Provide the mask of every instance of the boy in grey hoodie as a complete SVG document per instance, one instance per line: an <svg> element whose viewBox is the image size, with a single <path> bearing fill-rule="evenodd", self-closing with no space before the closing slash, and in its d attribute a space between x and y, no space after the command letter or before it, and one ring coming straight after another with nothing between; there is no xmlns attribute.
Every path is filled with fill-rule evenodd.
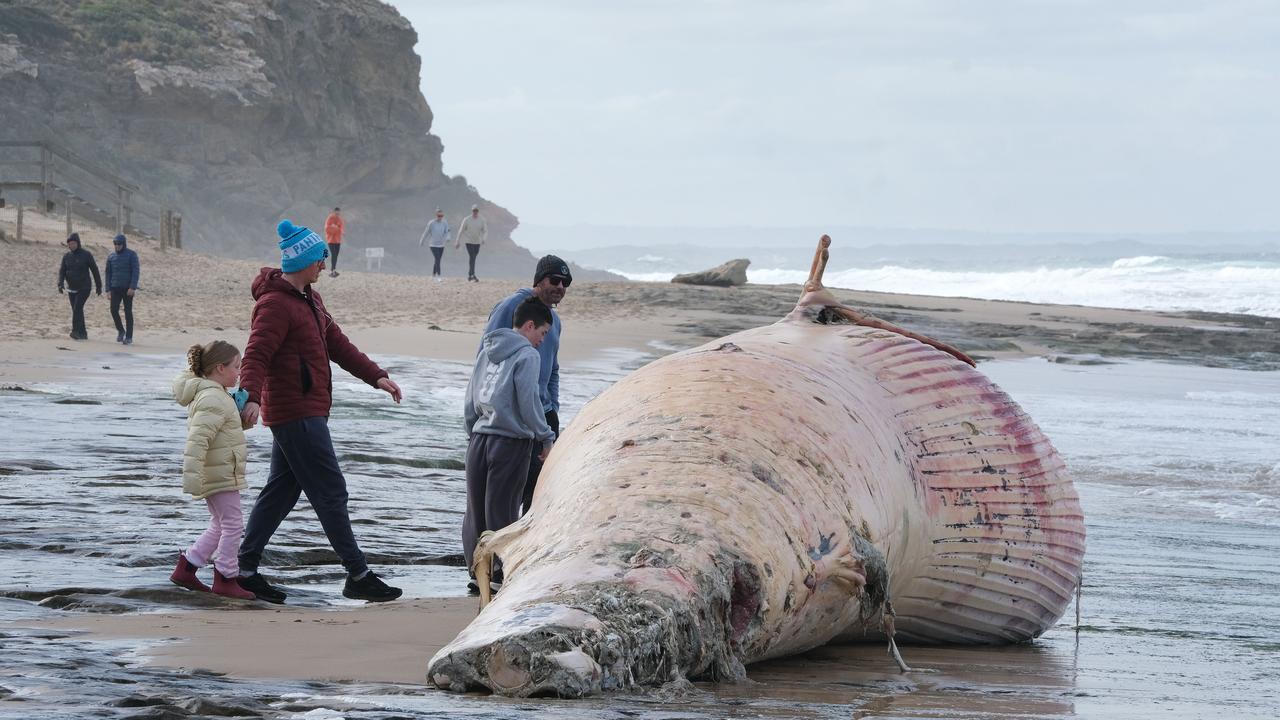
<svg viewBox="0 0 1280 720"><path fill-rule="evenodd" d="M555 434L546 422L539 391L540 358L536 349L552 327L551 309L534 297L515 308L512 328L500 328L486 333L466 391L464 417L469 440L466 458L467 503L462 526L464 556L468 569L472 566L475 547L482 532L499 530L519 518L519 508L535 441L543 448L538 459L545 459L554 442ZM495 568L494 582L501 577Z"/></svg>

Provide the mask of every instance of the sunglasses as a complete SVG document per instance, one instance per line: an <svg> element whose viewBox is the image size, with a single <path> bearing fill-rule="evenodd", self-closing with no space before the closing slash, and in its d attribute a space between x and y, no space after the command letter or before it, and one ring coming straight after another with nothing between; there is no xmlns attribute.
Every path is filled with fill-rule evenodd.
<svg viewBox="0 0 1280 720"><path fill-rule="evenodd" d="M556 286L567 288L571 285L571 280L562 276L552 275L546 278L551 285Z"/></svg>

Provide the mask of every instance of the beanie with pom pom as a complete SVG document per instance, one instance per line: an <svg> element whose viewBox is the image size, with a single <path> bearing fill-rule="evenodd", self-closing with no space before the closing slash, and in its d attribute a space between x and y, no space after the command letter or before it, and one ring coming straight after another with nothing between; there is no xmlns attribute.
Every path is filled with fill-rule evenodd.
<svg viewBox="0 0 1280 720"><path fill-rule="evenodd" d="M294 225L291 220L285 219L278 224L277 229L281 254L281 269L286 273L298 272L310 265L321 261L328 257L328 250L323 240L307 227Z"/></svg>

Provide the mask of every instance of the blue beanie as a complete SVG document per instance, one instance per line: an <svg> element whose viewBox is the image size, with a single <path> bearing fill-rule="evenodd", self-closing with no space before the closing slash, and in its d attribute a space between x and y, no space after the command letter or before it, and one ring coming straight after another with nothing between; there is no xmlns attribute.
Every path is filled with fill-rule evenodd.
<svg viewBox="0 0 1280 720"><path fill-rule="evenodd" d="M281 270L286 273L297 272L328 257L328 251L323 240L307 227L296 226L286 218L277 225L277 232L280 238L279 245L281 253Z"/></svg>

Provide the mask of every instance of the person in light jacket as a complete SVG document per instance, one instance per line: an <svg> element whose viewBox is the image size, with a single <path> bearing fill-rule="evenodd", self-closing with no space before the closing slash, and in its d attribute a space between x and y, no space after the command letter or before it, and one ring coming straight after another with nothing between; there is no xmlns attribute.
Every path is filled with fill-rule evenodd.
<svg viewBox="0 0 1280 720"><path fill-rule="evenodd" d="M469 267L468 282L478 282L478 278L475 273L475 265L480 248L487 239L487 221L480 215L478 205L472 205L470 217L464 218L459 228L457 239L455 243L455 249L459 248L461 244L466 244L469 260Z"/></svg>
<svg viewBox="0 0 1280 720"><path fill-rule="evenodd" d="M467 566L471 570L477 541L483 532L500 530L519 518L519 508L532 454L544 461L554 444L555 434L545 420L539 393L540 358L536 349L550 330L552 321L550 308L534 297L516 307L512 327L496 329L485 334L465 395L464 421L469 440L465 463L467 500L462 529L464 555ZM500 567L494 566L493 583L501 583ZM473 580L471 590L478 592Z"/></svg>
<svg viewBox="0 0 1280 720"><path fill-rule="evenodd" d="M211 589L198 579L195 571L212 561L215 568L212 593L251 601L255 595L239 586L238 554L243 530L243 518L240 492L248 487L245 479L247 449L237 401L228 391L238 380L241 361L240 351L228 342L217 340L203 346L194 344L188 351L188 369L177 377L173 384L174 397L188 412L188 434L183 463L183 491L208 504L210 519L207 529L186 551L179 554L177 565L170 577L173 584L208 593Z"/></svg>
<svg viewBox="0 0 1280 720"><path fill-rule="evenodd" d="M436 207L435 218L428 223L424 230L419 242L420 247L426 242L429 246L434 258L432 277L438 282L442 281L441 263L445 247L452 234L451 228L445 217L442 209Z"/></svg>
<svg viewBox="0 0 1280 720"><path fill-rule="evenodd" d="M489 315L484 332L488 333L499 328L511 327L515 310L530 298L539 299L551 312L552 326L537 349L540 359L539 388L545 420L557 436L560 432L559 415L559 376L558 353L561 335L561 321L554 309L563 300L572 281L569 265L556 256L548 254L538 261L532 287L520 289L494 306ZM542 464L534 451L531 459L522 498L523 512L529 511Z"/></svg>

